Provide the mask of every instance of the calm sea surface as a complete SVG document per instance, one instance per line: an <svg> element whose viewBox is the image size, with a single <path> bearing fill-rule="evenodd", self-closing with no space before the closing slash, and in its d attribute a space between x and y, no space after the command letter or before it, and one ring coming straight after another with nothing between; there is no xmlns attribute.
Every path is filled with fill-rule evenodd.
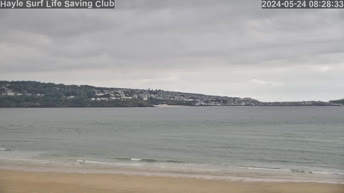
<svg viewBox="0 0 344 193"><path fill-rule="evenodd" d="M241 168L288 170L294 172L330 173L339 176L344 174L344 107L179 107L177 108L72 108L50 109L0 109L0 159L18 159L47 160L65 162L74 162L81 159L99 162L135 164L140 163L156 165L167 167L172 166L199 165L203 167L230 168L236 167Z"/></svg>

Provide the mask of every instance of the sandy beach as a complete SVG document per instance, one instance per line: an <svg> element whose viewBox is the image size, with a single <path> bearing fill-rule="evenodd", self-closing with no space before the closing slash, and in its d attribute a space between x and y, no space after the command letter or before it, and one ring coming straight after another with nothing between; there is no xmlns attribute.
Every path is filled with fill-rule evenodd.
<svg viewBox="0 0 344 193"><path fill-rule="evenodd" d="M165 177L153 177L128 175L106 174L87 174L65 173L41 172L29 172L5 170L0 170L0 192L3 193L111 193L159 193L163 192L170 193L226 193L230 192L241 193L305 193L309 192L314 193L344 193L344 184L302 183L250 182L243 182L229 181L179 178Z"/></svg>

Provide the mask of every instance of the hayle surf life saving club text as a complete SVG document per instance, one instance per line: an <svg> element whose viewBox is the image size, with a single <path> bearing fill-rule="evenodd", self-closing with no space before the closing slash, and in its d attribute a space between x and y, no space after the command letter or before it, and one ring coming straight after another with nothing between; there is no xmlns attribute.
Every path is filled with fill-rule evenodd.
<svg viewBox="0 0 344 193"><path fill-rule="evenodd" d="M20 9L18 8L35 9L39 8L41 9L48 8L53 9L60 8L69 9L67 8L84 9L101 8L110 9L115 8L115 0L0 0L0 8L11 9Z"/></svg>

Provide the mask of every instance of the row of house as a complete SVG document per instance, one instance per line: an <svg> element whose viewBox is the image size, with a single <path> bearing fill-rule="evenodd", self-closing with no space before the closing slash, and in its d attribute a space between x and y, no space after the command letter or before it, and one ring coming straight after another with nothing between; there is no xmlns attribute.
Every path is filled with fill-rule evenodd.
<svg viewBox="0 0 344 193"><path fill-rule="evenodd" d="M137 90L115 89L110 90L112 89L99 90L95 89L95 97L91 98L92 101L99 101L106 100L104 101L113 100L121 100L138 99L146 101L150 99L165 100L186 101L196 101L195 98L192 98L181 95L176 94L172 94L172 92L159 91L141 90L137 89Z"/></svg>
<svg viewBox="0 0 344 193"><path fill-rule="evenodd" d="M189 93L173 92L166 91L160 90L149 90L138 89L104 88L93 88L94 94L89 100L94 101L102 101L123 100L127 100L136 99L146 101L151 99L154 100L161 100L161 102L172 101L180 101L200 106L205 106L209 105L213 106L220 105L258 105L261 103L259 101L249 98L224 97L198 94ZM38 93L34 94L25 92L21 93L8 88L6 85L2 87L1 86L0 91L1 95L6 96L36 96L41 97L45 94ZM63 96L67 99L73 100L77 96ZM59 90L58 86L56 89Z"/></svg>
<svg viewBox="0 0 344 193"><path fill-rule="evenodd" d="M45 95L40 93L34 94L28 93L24 93L13 91L13 90L6 87L1 87L0 90L2 92L0 92L2 96L24 96L22 95L27 96L36 96L41 97Z"/></svg>
<svg viewBox="0 0 344 193"><path fill-rule="evenodd" d="M160 90L142 90L138 89L134 90L128 89L104 89L102 90L98 89L94 89L95 97L93 97L89 100L96 101L103 101L120 100L137 99L146 101L150 99L153 99L167 101L175 101L192 102L196 105L201 106L205 106L209 105L213 106L220 105L247 105L259 103L260 102L250 98L222 97L188 93L171 92Z"/></svg>

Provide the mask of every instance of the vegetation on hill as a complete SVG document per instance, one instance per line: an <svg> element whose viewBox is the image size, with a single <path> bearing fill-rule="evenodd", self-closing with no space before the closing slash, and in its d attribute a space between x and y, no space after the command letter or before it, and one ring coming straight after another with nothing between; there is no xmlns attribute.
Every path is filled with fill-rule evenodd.
<svg viewBox="0 0 344 193"><path fill-rule="evenodd" d="M16 82L0 81L0 107L144 107L153 106L147 102L136 99L120 100L96 100L92 101L91 99L96 96L95 87L90 86L86 86L68 85L48 83L44 83L29 81L18 81Z"/></svg>
<svg viewBox="0 0 344 193"><path fill-rule="evenodd" d="M44 83L32 81L0 81L0 107L151 107L158 104L181 105L185 105L192 106L203 100L207 101L206 105L222 105L225 100L221 101L218 97L204 95L184 93L171 92L160 90L154 90L114 88L95 87L86 85L69 85L49 83Z"/></svg>
<svg viewBox="0 0 344 193"><path fill-rule="evenodd" d="M340 99L342 100L334 100L330 101L330 103L339 104L340 104L344 105L344 99Z"/></svg>

